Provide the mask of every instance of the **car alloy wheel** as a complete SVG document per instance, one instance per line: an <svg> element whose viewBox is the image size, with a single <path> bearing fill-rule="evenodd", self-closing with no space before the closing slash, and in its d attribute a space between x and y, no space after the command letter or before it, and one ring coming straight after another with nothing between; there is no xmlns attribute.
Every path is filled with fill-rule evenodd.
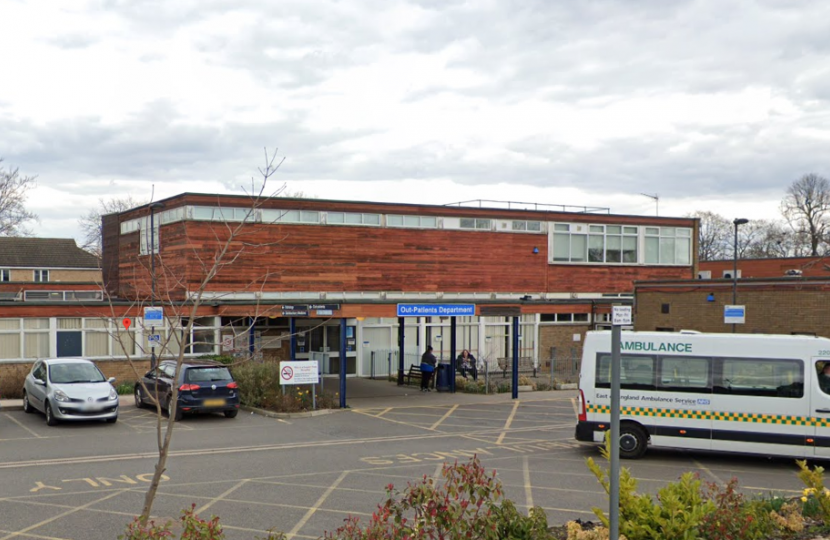
<svg viewBox="0 0 830 540"><path fill-rule="evenodd" d="M136 408L142 408L145 406L144 405L140 387L136 387L134 394Z"/></svg>
<svg viewBox="0 0 830 540"><path fill-rule="evenodd" d="M47 425L52 426L57 425L58 421L54 416L52 409L52 405L48 402L46 402L45 411Z"/></svg>
<svg viewBox="0 0 830 540"><path fill-rule="evenodd" d="M29 401L28 397L28 393L24 391L23 396L23 409L25 413L30 413L34 412L34 410Z"/></svg>

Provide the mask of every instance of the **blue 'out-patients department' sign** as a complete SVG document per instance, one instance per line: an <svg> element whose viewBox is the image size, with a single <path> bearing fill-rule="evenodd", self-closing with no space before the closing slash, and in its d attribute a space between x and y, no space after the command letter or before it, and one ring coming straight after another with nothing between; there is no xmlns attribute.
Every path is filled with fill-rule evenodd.
<svg viewBox="0 0 830 540"><path fill-rule="evenodd" d="M404 317L441 316L457 317L456 316L475 316L475 304L397 304L397 317Z"/></svg>

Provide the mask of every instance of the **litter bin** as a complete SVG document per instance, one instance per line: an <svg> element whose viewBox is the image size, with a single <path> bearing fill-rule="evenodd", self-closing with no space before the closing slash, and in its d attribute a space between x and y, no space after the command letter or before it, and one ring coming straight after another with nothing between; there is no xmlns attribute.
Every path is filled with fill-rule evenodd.
<svg viewBox="0 0 830 540"><path fill-rule="evenodd" d="M452 389L450 387L451 379L450 381L451 367L449 362L440 362L437 366L435 375L436 379L435 385L438 392L448 392Z"/></svg>

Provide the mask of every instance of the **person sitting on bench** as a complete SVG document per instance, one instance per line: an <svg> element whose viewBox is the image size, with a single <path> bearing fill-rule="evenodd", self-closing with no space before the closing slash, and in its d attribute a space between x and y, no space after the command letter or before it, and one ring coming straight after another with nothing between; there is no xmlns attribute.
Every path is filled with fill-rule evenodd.
<svg viewBox="0 0 830 540"><path fill-rule="evenodd" d="M465 348L457 358L457 368L461 373L464 378L467 378L467 372L471 373L474 381L477 380L477 375L476 358Z"/></svg>

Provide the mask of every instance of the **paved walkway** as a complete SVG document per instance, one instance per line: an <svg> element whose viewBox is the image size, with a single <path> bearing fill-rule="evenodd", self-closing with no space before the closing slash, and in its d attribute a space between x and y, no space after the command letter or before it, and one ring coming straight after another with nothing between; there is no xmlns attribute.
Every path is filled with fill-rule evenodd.
<svg viewBox="0 0 830 540"><path fill-rule="evenodd" d="M401 386L384 379L348 378L346 393L347 406L354 409L390 407L420 406L426 403L434 405L481 403L488 403L509 401L513 398L511 392L496 394L483 394L438 392L434 389L428 393L421 393L417 385ZM548 397L553 393L558 394L566 392L570 395L574 391L544 391L540 392L519 392L519 398L525 400ZM22 399L0 399L0 410L22 410ZM325 378L323 387L329 390L339 388L339 380L335 378ZM133 395L122 395L119 402L121 407L132 406L134 402Z"/></svg>

